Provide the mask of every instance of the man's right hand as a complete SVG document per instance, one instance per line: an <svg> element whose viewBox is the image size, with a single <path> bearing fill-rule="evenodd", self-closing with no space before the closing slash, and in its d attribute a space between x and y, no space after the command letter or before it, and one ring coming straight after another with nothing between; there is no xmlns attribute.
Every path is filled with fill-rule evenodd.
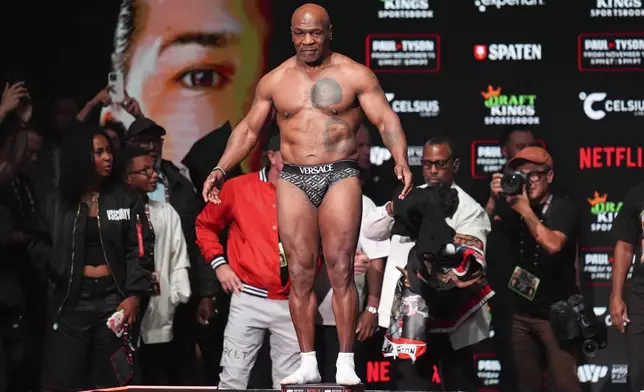
<svg viewBox="0 0 644 392"><path fill-rule="evenodd" d="M494 173L492 177L492 180L490 184L491 195L494 197L497 197L503 193L503 191L501 185L501 180L504 174L500 173Z"/></svg>
<svg viewBox="0 0 644 392"><path fill-rule="evenodd" d="M630 322L627 312L627 307L624 302L622 296L615 296L611 295L610 304L610 310L611 320L613 324L618 330L621 333L623 333L625 329L625 324Z"/></svg>
<svg viewBox="0 0 644 392"><path fill-rule="evenodd" d="M6 83L2 94L2 98L0 102L0 115L5 115L16 109L19 105L22 99L29 98L29 94L28 90L24 86L24 82L18 82L12 85Z"/></svg>
<svg viewBox="0 0 644 392"><path fill-rule="evenodd" d="M202 192L202 196L205 202L212 202L216 204L220 204L219 193L222 187L225 180L225 176L221 170L213 170L208 177L204 183Z"/></svg>
<svg viewBox="0 0 644 392"><path fill-rule="evenodd" d="M404 199L411 190L413 185L412 174L409 167L406 163L404 164L398 164L394 167L394 171L396 176L398 180L402 181L404 185L403 189L400 195L399 194L399 199Z"/></svg>
<svg viewBox="0 0 644 392"><path fill-rule="evenodd" d="M222 287L227 294L232 293L239 295L243 289L243 285L238 277L228 264L224 264L220 266L215 270L217 278L222 286Z"/></svg>

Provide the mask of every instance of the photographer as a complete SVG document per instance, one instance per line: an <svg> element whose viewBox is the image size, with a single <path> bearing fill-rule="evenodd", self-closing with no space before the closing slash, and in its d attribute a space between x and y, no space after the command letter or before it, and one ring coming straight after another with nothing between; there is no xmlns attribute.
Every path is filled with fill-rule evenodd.
<svg viewBox="0 0 644 392"><path fill-rule="evenodd" d="M503 229L511 239L509 252L515 265L512 275L507 277L513 298L512 345L514 352L519 392L543 391L546 371L556 391L580 391L573 349L559 343L549 320L549 313L552 305L577 293L575 264L578 229L578 218L574 204L568 200L551 194L551 185L554 178L553 161L549 153L539 147L526 147L508 162L506 175L495 174L491 186L497 197L503 196L514 211L498 217L504 224L497 229ZM546 358L545 363L540 360Z"/></svg>
<svg viewBox="0 0 644 392"><path fill-rule="evenodd" d="M644 183L635 186L627 194L619 214L613 223L611 232L616 241L612 266L612 290L610 298L610 312L613 325L622 333L626 332L628 363L628 383L631 391L639 391L644 389L644 356L641 349L643 340L644 312L644 296L643 292L644 282L644 258L642 254L644 217ZM623 299L623 291L626 278L631 265L633 265L633 271L628 309Z"/></svg>

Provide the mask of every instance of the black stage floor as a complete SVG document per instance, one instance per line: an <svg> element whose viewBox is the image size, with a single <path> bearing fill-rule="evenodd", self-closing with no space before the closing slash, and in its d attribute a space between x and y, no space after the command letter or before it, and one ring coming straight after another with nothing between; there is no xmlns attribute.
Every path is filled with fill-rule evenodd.
<svg viewBox="0 0 644 392"><path fill-rule="evenodd" d="M245 391L250 392L341 392L393 392L382 390L364 390L364 386L358 386L353 388L349 387L342 387L335 384L315 384L311 385L294 386L280 390L264 389L250 389ZM169 386L131 386L125 387L82 391L85 392L124 392L128 391L139 392L186 392L205 391L209 392L218 390L218 387L193 387L183 386L179 387ZM395 391L398 392L417 392L415 391ZM230 390L230 392L238 392L236 391ZM430 391L422 391L425 392L432 392ZM450 391L441 391L448 392Z"/></svg>

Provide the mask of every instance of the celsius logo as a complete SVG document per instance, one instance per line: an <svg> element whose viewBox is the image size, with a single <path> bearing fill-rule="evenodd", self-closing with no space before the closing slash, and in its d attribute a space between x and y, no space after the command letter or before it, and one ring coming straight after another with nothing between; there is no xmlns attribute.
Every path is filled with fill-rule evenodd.
<svg viewBox="0 0 644 392"><path fill-rule="evenodd" d="M390 103L393 110L397 113L415 113L423 117L437 117L440 109L438 100L394 100L395 94L393 93L384 93Z"/></svg>
<svg viewBox="0 0 644 392"><path fill-rule="evenodd" d="M495 7L498 9L505 6L540 6L545 5L545 0L475 0L474 4L480 12L485 12L489 8Z"/></svg>
<svg viewBox="0 0 644 392"><path fill-rule="evenodd" d="M520 60L542 60L542 48L540 44L532 44L518 43L516 44L500 44L480 45L474 45L474 58L480 61L487 59L495 61L496 60L511 60L515 61Z"/></svg>
<svg viewBox="0 0 644 392"><path fill-rule="evenodd" d="M644 116L644 100L630 100L606 99L608 95L604 92L587 94L584 92L580 92L579 97L583 102L583 109L588 118L595 120L600 120L604 118L608 112L626 112L633 113L637 116ZM598 108L598 106L603 108Z"/></svg>

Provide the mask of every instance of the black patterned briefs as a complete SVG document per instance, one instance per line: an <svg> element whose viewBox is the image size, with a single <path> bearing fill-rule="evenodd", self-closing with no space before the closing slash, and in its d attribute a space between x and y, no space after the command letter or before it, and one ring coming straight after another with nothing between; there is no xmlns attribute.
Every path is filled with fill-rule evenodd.
<svg viewBox="0 0 644 392"><path fill-rule="evenodd" d="M318 209L326 193L331 186L344 179L354 177L359 177L360 172L357 161L353 160L342 160L326 164L306 166L293 165L284 163L280 178L285 180L295 185L306 193L312 204Z"/></svg>

